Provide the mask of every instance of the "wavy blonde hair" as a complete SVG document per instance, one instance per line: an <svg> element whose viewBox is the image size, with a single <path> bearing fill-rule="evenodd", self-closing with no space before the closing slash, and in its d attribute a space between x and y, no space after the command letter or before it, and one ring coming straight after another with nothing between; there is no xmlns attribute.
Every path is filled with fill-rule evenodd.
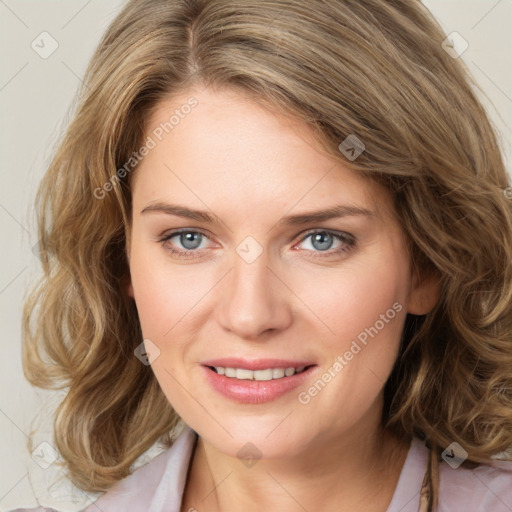
<svg viewBox="0 0 512 512"><path fill-rule="evenodd" d="M437 485L436 466L440 451L456 440L470 454L466 464L486 463L512 445L512 203L504 193L509 183L493 128L474 93L472 81L460 60L451 58L440 46L446 35L419 0L131 0L108 28L87 70L76 113L41 184L37 202L43 277L27 301L24 314L23 362L26 376L34 386L69 389L54 420L56 443L69 468L73 482L83 489L101 491L127 475L134 460L157 440L165 438L179 420L150 370L133 355L142 338L135 305L125 292L127 279L126 234L130 221L130 174L119 180L111 179L140 145L150 111L163 99L196 85L236 88L275 111L291 114L312 126L326 150L351 168L386 186L395 200L396 210L410 243L413 266L420 275L436 274L441 284L441 297L434 310L423 317L407 317L400 355L386 387L383 423L404 439L420 436L431 448L429 509L435 506ZM354 162L347 161L337 147L350 134L355 134L367 148ZM113 190L97 197L109 180Z"/></svg>

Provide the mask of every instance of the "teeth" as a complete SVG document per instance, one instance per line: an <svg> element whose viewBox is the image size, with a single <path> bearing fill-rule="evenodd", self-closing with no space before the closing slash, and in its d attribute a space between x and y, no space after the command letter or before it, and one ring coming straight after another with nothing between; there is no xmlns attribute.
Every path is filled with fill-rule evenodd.
<svg viewBox="0 0 512 512"><path fill-rule="evenodd" d="M276 368L272 370L272 378L276 379L283 378L285 375L285 370L281 368Z"/></svg>
<svg viewBox="0 0 512 512"><path fill-rule="evenodd" d="M270 368L262 370L254 370L256 371L241 368L215 367L216 372L220 375L224 375L230 378L235 378L241 380L249 380L266 381L283 378L284 376L288 377L301 372L306 368L304 366L296 368L292 367L284 368Z"/></svg>
<svg viewBox="0 0 512 512"><path fill-rule="evenodd" d="M246 379L252 380L253 378L253 371L245 369L241 369L239 368L235 370L235 375L237 379L248 380Z"/></svg>

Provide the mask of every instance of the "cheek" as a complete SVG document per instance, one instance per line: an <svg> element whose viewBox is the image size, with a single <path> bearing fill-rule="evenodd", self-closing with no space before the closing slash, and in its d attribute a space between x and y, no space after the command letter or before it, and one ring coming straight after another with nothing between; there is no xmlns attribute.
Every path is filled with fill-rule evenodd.
<svg viewBox="0 0 512 512"><path fill-rule="evenodd" d="M131 279L134 292L134 297L144 337L152 339L161 337L163 330L169 322L168 312L173 310L174 304L172 304L172 294L166 293L166 279L160 274L160 270L141 252L136 249L132 252L130 267ZM167 325L167 330L172 326Z"/></svg>
<svg viewBox="0 0 512 512"><path fill-rule="evenodd" d="M191 313L198 302L207 292L209 288L208 281L204 280L205 274L200 278L197 271L193 265L177 266L169 261L163 249L158 246L158 251L153 248L133 248L130 263L130 270L135 300L143 333L145 337L165 340L165 336L171 332L180 320Z"/></svg>
<svg viewBox="0 0 512 512"><path fill-rule="evenodd" d="M334 351L347 350L352 340L362 333L376 325L379 332L379 337L389 339L395 344L399 341L401 329L401 320L405 315L405 305L408 293L408 263L406 258L391 252L387 258L382 252L375 256L351 263L327 275L319 273L317 279L308 279L301 286L298 282L295 287L297 293L318 317L325 339Z"/></svg>
<svg viewBox="0 0 512 512"><path fill-rule="evenodd" d="M316 387L322 390L321 395L313 388L311 395L306 388L302 403L315 402L314 408L330 404L343 404L348 417L359 417L380 393L394 365L399 347L406 314L406 301L409 283L408 270L408 259L404 253L388 250L346 265L330 276L317 279L313 288L311 279L298 293L317 315L321 322L316 322L322 333L322 374L320 378L326 385L324 390L322 382Z"/></svg>
<svg viewBox="0 0 512 512"><path fill-rule="evenodd" d="M197 313L197 304L200 298L205 295L208 288L201 279L185 266L177 267L171 264L161 250L134 244L130 261L130 272L139 319L144 339L149 339L159 348L160 354L150 365L166 397L178 414L188 418L194 410L190 403L190 395L184 391L188 386L189 374L185 365L184 358L190 347L187 341L191 333L190 319ZM202 403L204 399L199 390L194 390L194 396Z"/></svg>

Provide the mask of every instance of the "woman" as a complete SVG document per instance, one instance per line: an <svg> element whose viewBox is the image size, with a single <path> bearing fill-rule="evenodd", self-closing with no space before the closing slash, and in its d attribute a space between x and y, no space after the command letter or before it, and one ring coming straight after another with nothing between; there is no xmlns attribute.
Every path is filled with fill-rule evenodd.
<svg viewBox="0 0 512 512"><path fill-rule="evenodd" d="M68 390L55 419L55 441L73 482L83 490L107 492L86 510L214 511L251 510L307 511L512 510L512 465L508 460L512 443L512 212L507 177L493 130L462 66L443 49L444 34L419 1L137 0L129 2L108 30L91 62L77 114L43 181L39 197L41 247L45 275L26 307L24 357L26 376L38 387L64 386ZM172 447L130 475L132 462L163 436ZM169 436L180 423L186 428L174 443Z"/></svg>

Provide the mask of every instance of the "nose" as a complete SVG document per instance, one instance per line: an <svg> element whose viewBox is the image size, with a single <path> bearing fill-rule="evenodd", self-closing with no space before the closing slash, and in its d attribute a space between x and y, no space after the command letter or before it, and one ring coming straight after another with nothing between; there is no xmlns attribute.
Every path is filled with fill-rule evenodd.
<svg viewBox="0 0 512 512"><path fill-rule="evenodd" d="M255 261L249 263L239 256L235 254L233 268L223 281L223 285L219 291L221 296L217 312L220 325L240 338L248 340L261 340L272 332L278 332L289 326L292 320L292 313L290 301L292 294L279 275L270 268L268 259L265 250Z"/></svg>

